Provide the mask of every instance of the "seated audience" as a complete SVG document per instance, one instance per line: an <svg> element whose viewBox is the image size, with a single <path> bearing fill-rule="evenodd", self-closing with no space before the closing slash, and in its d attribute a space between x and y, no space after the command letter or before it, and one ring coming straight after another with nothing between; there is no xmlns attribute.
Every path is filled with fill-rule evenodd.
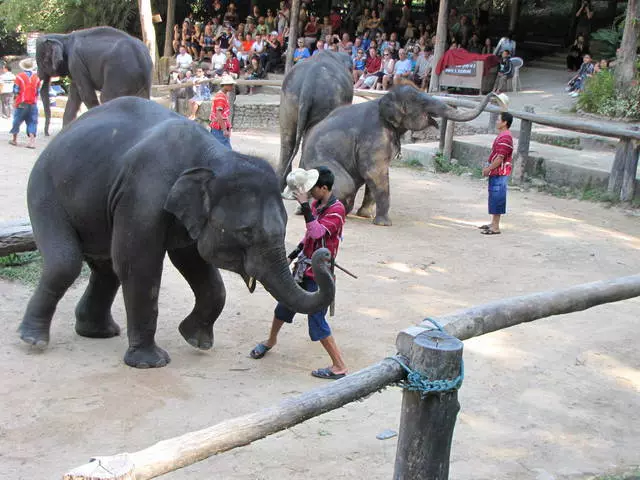
<svg viewBox="0 0 640 480"><path fill-rule="evenodd" d="M202 103L211 99L210 89L208 83L203 83L209 80L205 76L202 68L198 68L196 71L196 76L192 79L196 84L192 87L193 91L193 97L189 100L190 108L190 114L189 119L194 120L196 119L197 110Z"/></svg>
<svg viewBox="0 0 640 480"><path fill-rule="evenodd" d="M591 77L594 73L595 67L592 62L592 58L589 54L585 54L583 58L583 62L579 70L575 76L569 81L567 89L570 96L575 97L579 96L579 93L583 91L587 78Z"/></svg>
<svg viewBox="0 0 640 480"><path fill-rule="evenodd" d="M513 76L513 65L511 61L511 56L509 50L502 50L502 56L501 61L498 68L498 72L496 80L493 91L498 94L502 93L506 87L507 80Z"/></svg>

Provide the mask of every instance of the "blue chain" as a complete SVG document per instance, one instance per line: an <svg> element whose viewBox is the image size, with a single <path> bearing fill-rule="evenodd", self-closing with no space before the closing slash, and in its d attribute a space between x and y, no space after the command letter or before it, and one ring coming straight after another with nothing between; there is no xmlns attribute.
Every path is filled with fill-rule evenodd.
<svg viewBox="0 0 640 480"><path fill-rule="evenodd" d="M460 374L456 377L452 379L436 380L430 380L419 372L413 370L403 362L398 356L394 357L386 357L395 361L401 365L407 373L407 379L397 383L398 386L407 390L420 392L422 399L429 394L450 392L460 389L464 379L464 360L461 361ZM444 331L442 326L438 322L431 318L426 318L425 321L429 321L440 331Z"/></svg>

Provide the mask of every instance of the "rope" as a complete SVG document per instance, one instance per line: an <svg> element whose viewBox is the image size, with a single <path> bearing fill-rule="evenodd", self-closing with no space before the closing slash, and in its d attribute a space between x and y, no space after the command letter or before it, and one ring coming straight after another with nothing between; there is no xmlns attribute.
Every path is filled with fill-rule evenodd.
<svg viewBox="0 0 640 480"><path fill-rule="evenodd" d="M461 360L460 372L458 376L452 379L445 379L431 380L419 372L413 370L407 365L397 356L393 357L386 357L399 363L407 373L407 378L397 383L396 385L406 390L419 392L422 398L430 394L435 394L455 391L461 388L464 378L464 361ZM444 331L443 327L436 321L430 317L424 320L429 322L435 326L437 330Z"/></svg>

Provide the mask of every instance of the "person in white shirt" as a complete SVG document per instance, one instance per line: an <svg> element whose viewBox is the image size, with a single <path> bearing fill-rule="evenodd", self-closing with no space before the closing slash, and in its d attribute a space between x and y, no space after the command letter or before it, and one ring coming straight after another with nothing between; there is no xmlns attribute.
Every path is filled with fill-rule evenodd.
<svg viewBox="0 0 640 480"><path fill-rule="evenodd" d="M510 52L511 56L515 56L516 43L513 39L513 33L509 32L507 35L501 38L494 51L494 55L501 56L503 51L507 50Z"/></svg>
<svg viewBox="0 0 640 480"><path fill-rule="evenodd" d="M223 73L225 64L227 59L226 54L221 51L220 45L215 45L214 49L214 53L211 58L212 65L212 69L213 73L217 76L221 76Z"/></svg>
<svg viewBox="0 0 640 480"><path fill-rule="evenodd" d="M10 118L12 114L12 106L14 94L13 90L15 79L16 78L8 64L3 64L0 76L0 89L1 113L3 118Z"/></svg>
<svg viewBox="0 0 640 480"><path fill-rule="evenodd" d="M257 55L259 58L260 64L263 65L266 60L267 55L266 50L266 44L261 35L257 34L254 42L251 48L252 54Z"/></svg>
<svg viewBox="0 0 640 480"><path fill-rule="evenodd" d="M185 46L180 46L179 53L176 57L176 64L175 68L176 68L183 73L190 69L193 63L193 59L191 55L187 52Z"/></svg>

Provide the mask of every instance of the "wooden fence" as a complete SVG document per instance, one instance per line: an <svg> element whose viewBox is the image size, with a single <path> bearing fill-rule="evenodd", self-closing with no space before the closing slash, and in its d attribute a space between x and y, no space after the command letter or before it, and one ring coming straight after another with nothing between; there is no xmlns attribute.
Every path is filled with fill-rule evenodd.
<svg viewBox="0 0 640 480"><path fill-rule="evenodd" d="M211 427L159 442L141 451L94 458L89 463L64 474L64 480L111 479L143 480L153 478L198 462L217 454L255 441L362 398L407 378L407 372L399 361L432 380L450 379L457 375L462 365L462 345L461 341L537 319L584 310L595 306L640 296L640 274L576 286L570 288L506 299L441 316L404 330L398 336L396 342L398 354L325 386L283 401L276 406L223 422ZM420 392L404 389L398 442L393 479L406 480L442 480L448 478L450 451L453 431L459 406L456 389L424 396ZM434 320L443 325L443 332L434 328Z"/></svg>

